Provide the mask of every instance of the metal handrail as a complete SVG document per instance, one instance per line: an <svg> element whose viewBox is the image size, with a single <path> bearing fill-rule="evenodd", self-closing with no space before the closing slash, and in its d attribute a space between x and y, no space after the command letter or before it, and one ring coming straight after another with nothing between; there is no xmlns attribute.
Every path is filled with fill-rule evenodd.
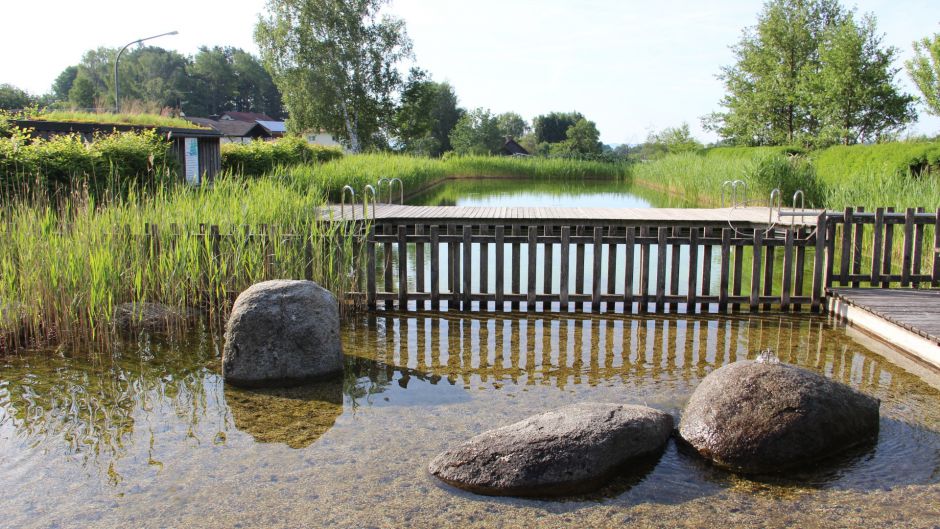
<svg viewBox="0 0 940 529"><path fill-rule="evenodd" d="M392 202L393 185L396 181L399 185L400 195L400 203L402 206L404 202L403 197L403 181L399 178L391 178L389 185L389 204L393 203Z"/></svg>
<svg viewBox="0 0 940 529"><path fill-rule="evenodd" d="M791 204L795 212L797 205L797 196L800 200L800 212L803 213L805 212L805 196L803 191L798 189L793 195ZM795 215L791 219L791 226L795 224Z"/></svg>
<svg viewBox="0 0 940 529"><path fill-rule="evenodd" d="M776 206L779 218L779 216L782 206L781 190L779 188L775 188L770 192L770 197L768 203L769 216L768 220L768 224L773 224L773 219L774 201L776 197Z"/></svg>
<svg viewBox="0 0 940 529"><path fill-rule="evenodd" d="M732 195L733 207L737 207L739 205L747 207L748 184L744 181L739 179L732 182ZM739 187L743 188L742 191L742 199L739 203L737 197L737 192Z"/></svg>
<svg viewBox="0 0 940 529"><path fill-rule="evenodd" d="M731 180L727 180L722 183L720 188L721 196L721 200L720 202L721 208L725 208L725 188L733 185Z"/></svg>
<svg viewBox="0 0 940 529"><path fill-rule="evenodd" d="M391 179L383 177L378 180L376 186L377 192L377 196L380 197L383 183L387 184L389 188L388 203L391 203L392 190L391 189Z"/></svg>
<svg viewBox="0 0 940 529"><path fill-rule="evenodd" d="M352 213L352 220L356 221L355 212L355 203L356 197L354 189L350 185L346 185L342 188L341 195L341 215L345 221L345 198L348 190L351 197L351 202L350 202Z"/></svg>
<svg viewBox="0 0 940 529"><path fill-rule="evenodd" d="M363 195L363 216L364 220L368 220L368 212L367 207L369 203L369 195L371 191L372 199L371 203L372 207L372 218L375 219L375 203L377 200L377 193L375 188L371 184L366 184L364 188Z"/></svg>

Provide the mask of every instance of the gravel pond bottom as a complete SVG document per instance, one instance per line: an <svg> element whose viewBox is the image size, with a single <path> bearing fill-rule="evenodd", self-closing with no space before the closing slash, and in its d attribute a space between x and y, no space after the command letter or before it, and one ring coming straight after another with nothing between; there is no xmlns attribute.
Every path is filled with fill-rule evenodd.
<svg viewBox="0 0 940 529"><path fill-rule="evenodd" d="M783 315L613 316L382 313L348 322L342 331L347 367L342 380L286 390L244 391L224 386L220 376L221 338L198 332L179 342L161 343L144 338L123 344L117 353L72 355L34 353L0 360L0 527L621 527L940 527L940 394L935 383L912 374L876 353L874 343L822 318ZM435 481L426 471L428 461L447 446L482 432L556 407L585 400L645 404L678 416L698 382L715 368L738 359L751 358L768 346L784 361L799 364L882 399L878 443L786 475L744 477L714 468L670 442L658 461L626 471L598 493L559 501L474 496Z"/></svg>

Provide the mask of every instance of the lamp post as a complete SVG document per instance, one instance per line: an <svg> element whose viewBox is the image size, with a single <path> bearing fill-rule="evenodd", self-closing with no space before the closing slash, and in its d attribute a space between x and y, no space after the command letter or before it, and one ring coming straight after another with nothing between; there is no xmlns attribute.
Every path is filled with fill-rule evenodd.
<svg viewBox="0 0 940 529"><path fill-rule="evenodd" d="M173 35L177 35L179 31L171 31L173 32L164 33L157 35L136 40L129 43L122 47L115 60L114 71L115 104L115 113L120 113L119 87L118 69L119 61L121 56L127 48L135 44L139 44L143 42L165 36Z"/></svg>

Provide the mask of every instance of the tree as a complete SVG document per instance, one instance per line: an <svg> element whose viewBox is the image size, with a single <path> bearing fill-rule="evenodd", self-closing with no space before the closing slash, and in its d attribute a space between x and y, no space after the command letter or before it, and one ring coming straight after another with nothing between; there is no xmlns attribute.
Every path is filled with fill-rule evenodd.
<svg viewBox="0 0 940 529"><path fill-rule="evenodd" d="M18 110L26 108L32 105L36 100L25 91L10 84L0 84L0 110Z"/></svg>
<svg viewBox="0 0 940 529"><path fill-rule="evenodd" d="M926 37L913 43L914 57L905 64L908 73L922 95L924 103L929 113L940 117L940 34L935 34L931 39Z"/></svg>
<svg viewBox="0 0 940 529"><path fill-rule="evenodd" d="M285 105L290 113L289 127L294 130L324 129L336 132L347 140L353 153L372 145L390 124L394 114L393 95L402 84L397 65L411 55L411 43L406 34L404 22L387 15L380 16L379 11L388 0L267 0L267 14L258 23L255 34L266 67L284 96Z"/></svg>
<svg viewBox="0 0 940 529"><path fill-rule="evenodd" d="M452 87L447 83L438 83L429 79L427 73L419 69L412 70L401 96L401 102L395 116L395 123L397 138L402 150L411 153L432 156L438 156L452 149L449 135L464 112L457 105L457 97Z"/></svg>
<svg viewBox="0 0 940 529"><path fill-rule="evenodd" d="M746 29L740 42L733 48L737 61L734 65L723 67L718 77L724 82L727 93L720 103L727 111L707 116L703 121L707 129L715 130L729 143L747 145L816 144L833 139L820 139L824 129L831 132L840 113L832 104L850 82L867 83L854 92L852 114L868 116L863 119L850 119L850 130L842 138L878 136L910 120L910 112L894 85L890 61L895 52L892 48L880 49L880 38L874 37L874 18L866 17L861 24L855 23L853 12L844 10L837 0L768 0L758 18L757 26Z"/></svg>
<svg viewBox="0 0 940 529"><path fill-rule="evenodd" d="M504 145L504 138L499 129L497 120L487 109L477 108L463 115L459 120L450 135L450 140L455 152L459 154L470 154L485 155L497 153Z"/></svg>
<svg viewBox="0 0 940 529"><path fill-rule="evenodd" d="M68 95L69 102L75 107L82 109L87 109L91 108L95 105L96 93L94 84L85 73L80 71L73 82Z"/></svg>
<svg viewBox="0 0 940 529"><path fill-rule="evenodd" d="M703 145L691 135L688 123L683 123L678 127L668 127L659 132L651 132L648 136L646 141L652 148L643 153L649 158L651 152L660 152L673 154L687 152L694 152L704 149Z"/></svg>
<svg viewBox="0 0 940 529"><path fill-rule="evenodd" d="M64 101L68 100L70 91L78 73L78 66L73 65L65 68L57 77L53 83L51 90L52 98L57 101Z"/></svg>
<svg viewBox="0 0 940 529"><path fill-rule="evenodd" d="M193 58L189 71L192 89L183 108L190 115L216 115L227 111L258 112L266 114L276 119L280 117L283 112L280 93L263 65L252 55L238 48L216 46L211 48L202 46Z"/></svg>
<svg viewBox="0 0 940 529"><path fill-rule="evenodd" d="M536 137L536 143L557 143L567 140L567 129L585 117L577 112L564 113L556 112L548 113L550 114L537 116L533 121L533 127Z"/></svg>
<svg viewBox="0 0 940 529"><path fill-rule="evenodd" d="M816 143L823 145L838 143L846 145L866 141L874 141L899 130L915 117L912 97L900 94L892 83L899 69L891 67L896 53L895 48L881 48L882 38L876 33L875 20L870 16L864 16L859 24L850 18L827 30L819 54L820 68L818 73L808 84L814 87L811 93L816 95L813 105L821 126Z"/></svg>
<svg viewBox="0 0 940 529"><path fill-rule="evenodd" d="M502 135L516 139L523 137L530 129L528 124L524 118L515 112L508 112L497 115L497 119L498 126Z"/></svg>
<svg viewBox="0 0 940 529"><path fill-rule="evenodd" d="M550 153L554 155L592 155L599 154L603 151L603 146L599 140L599 132L594 122L582 118L566 130L566 140L552 145Z"/></svg>

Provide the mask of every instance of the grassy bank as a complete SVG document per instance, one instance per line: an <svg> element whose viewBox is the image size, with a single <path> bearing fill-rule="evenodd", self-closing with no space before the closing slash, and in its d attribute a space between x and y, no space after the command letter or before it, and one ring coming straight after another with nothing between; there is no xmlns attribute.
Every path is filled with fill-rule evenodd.
<svg viewBox="0 0 940 529"><path fill-rule="evenodd" d="M224 177L212 188L194 190L181 186L159 189L155 192L99 204L79 191L55 206L42 198L17 200L0 207L0 274L0 351L57 345L74 347L105 346L112 340L112 318L116 305L129 302L158 302L223 320L236 294L256 281L272 278L304 278L309 268L315 281L339 295L350 290L353 277L349 275L351 251L334 252L337 228L314 222L310 214L323 198L316 188L303 193L279 180L261 179L246 182ZM147 236L145 224L156 225L157 237ZM220 238L201 225L219 225ZM259 237L261 225L269 225L267 238Z"/></svg>

